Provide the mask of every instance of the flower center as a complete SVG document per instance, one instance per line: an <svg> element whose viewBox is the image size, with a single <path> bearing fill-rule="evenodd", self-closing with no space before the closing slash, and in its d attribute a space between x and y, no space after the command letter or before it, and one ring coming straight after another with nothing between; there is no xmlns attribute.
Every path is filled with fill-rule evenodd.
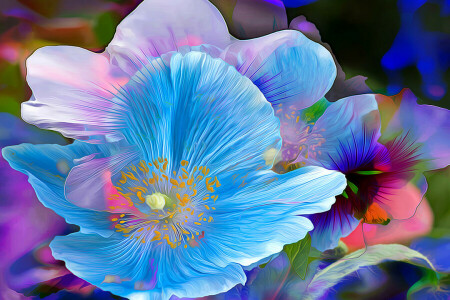
<svg viewBox="0 0 450 300"><path fill-rule="evenodd" d="M154 193L145 197L145 201L150 208L154 210L162 210L166 204L167 202L168 204L173 201L167 195L157 192Z"/></svg>
<svg viewBox="0 0 450 300"><path fill-rule="evenodd" d="M217 177L208 177L210 169L205 166L190 166L188 161L183 160L178 167L169 164L168 160L164 158L159 158L149 163L142 161L135 165L130 165L122 170L121 177L114 186L118 194L110 194L110 209L114 211L123 211L128 205L133 213L119 213L111 218L117 232L121 232L126 237L138 239L143 243L150 241L159 244L167 243L172 249L182 245L186 248L198 246L198 241L203 238L205 233L202 229L206 224L214 221L212 213L215 209L214 204L218 198L214 189L221 186ZM120 198L123 202L119 203Z"/></svg>

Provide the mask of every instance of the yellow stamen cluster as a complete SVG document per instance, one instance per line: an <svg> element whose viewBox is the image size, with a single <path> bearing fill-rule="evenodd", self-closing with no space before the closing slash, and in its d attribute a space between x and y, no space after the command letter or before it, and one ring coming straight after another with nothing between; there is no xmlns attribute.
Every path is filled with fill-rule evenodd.
<svg viewBox="0 0 450 300"><path fill-rule="evenodd" d="M127 213L118 214L112 220L116 231L123 233L127 237L139 239L142 243L146 243L147 239L151 242L159 241L158 245L165 242L173 248L183 244L185 248L198 245L198 240L204 237L204 233L198 226L202 226L202 222L212 222L213 218L209 213L216 208L212 206L219 197L213 193L221 185L217 177L208 177L210 170L205 166L198 166L189 167L189 162L184 160L180 164L178 171L169 172L169 161L165 158L159 158L149 163L141 160L137 166L131 164L121 172L121 177L117 182L115 186L117 193L109 198L113 202L123 198L130 204L146 215L144 218ZM123 208L123 204L109 207L113 210Z"/></svg>
<svg viewBox="0 0 450 300"><path fill-rule="evenodd" d="M312 131L315 124L312 120L311 116L306 116L304 123L299 124L301 111L297 110L293 107L290 107L291 111L290 113L284 113L281 103L276 111L276 114L280 119L282 123L285 123L283 127L293 131L288 134L292 137L283 139L283 147L288 149L286 153L288 157L295 155L298 157L293 161L284 161L282 164L286 171L289 171L306 165L306 161L310 158L314 159L322 153L316 149L321 146L325 141L324 137L320 133ZM289 144L293 144L298 145L298 150L289 150ZM325 129L321 129L323 132ZM295 153L290 152L295 151Z"/></svg>

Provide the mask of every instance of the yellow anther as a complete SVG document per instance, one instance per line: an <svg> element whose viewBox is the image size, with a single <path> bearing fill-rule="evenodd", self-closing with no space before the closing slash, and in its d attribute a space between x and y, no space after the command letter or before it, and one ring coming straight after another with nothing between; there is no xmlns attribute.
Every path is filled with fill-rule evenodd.
<svg viewBox="0 0 450 300"><path fill-rule="evenodd" d="M202 171L202 173L206 176L207 176L210 170L209 168L205 167L204 167Z"/></svg>
<svg viewBox="0 0 450 300"><path fill-rule="evenodd" d="M161 234L160 232L155 230L154 233L155 234L153 238L152 237L151 241L160 240L161 240Z"/></svg>
<svg viewBox="0 0 450 300"><path fill-rule="evenodd" d="M142 204L145 200L142 196L142 192L140 191L139 190L136 194L136 195L141 202Z"/></svg>

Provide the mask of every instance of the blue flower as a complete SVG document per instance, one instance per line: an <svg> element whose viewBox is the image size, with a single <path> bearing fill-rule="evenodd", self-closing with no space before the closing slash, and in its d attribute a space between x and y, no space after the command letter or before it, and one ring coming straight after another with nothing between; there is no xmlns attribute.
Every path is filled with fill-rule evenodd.
<svg viewBox="0 0 450 300"><path fill-rule="evenodd" d="M207 1L150 1L145 2L120 25L115 37L105 53L97 54L74 47L47 47L36 51L27 62L28 80L34 96L22 106L22 116L29 122L44 128L56 130L77 140L69 146L26 144L3 149L3 154L13 168L27 174L41 202L72 223L80 225L80 232L54 239L50 246L56 259L63 259L71 272L94 285L118 295L135 299L182 297L198 297L223 292L246 280L244 268L281 251L284 245L300 240L314 227L304 215L327 211L346 185L342 173L311 167L280 175L272 171L273 160L281 145L279 122L267 99L306 99L311 94L320 96L332 82L335 71L325 52L298 33L283 33L271 49L250 55L248 47L264 47L271 39L243 42L242 46L233 44L217 11ZM306 57L323 57L328 73L322 75L320 58L307 68ZM289 76L301 73L290 67L304 64L309 78ZM287 80L299 84L287 90L283 88ZM248 64L237 68L224 61ZM198 11L199 18L190 20L192 11ZM312 83L320 83L318 92L312 88ZM279 72L286 65L286 75ZM141 27L148 22L154 27Z"/></svg>

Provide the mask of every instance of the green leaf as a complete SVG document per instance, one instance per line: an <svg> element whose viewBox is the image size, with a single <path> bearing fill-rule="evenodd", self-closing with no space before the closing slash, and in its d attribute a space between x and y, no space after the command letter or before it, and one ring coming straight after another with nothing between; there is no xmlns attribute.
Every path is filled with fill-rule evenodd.
<svg viewBox="0 0 450 300"><path fill-rule="evenodd" d="M349 275L363 267L376 265L388 261L401 261L416 265L420 267L428 268L432 272L431 275L436 277L437 273L431 262L422 254L405 246L396 244L390 244L388 245L380 245L370 246L366 249L362 249L345 256L332 264L316 273L309 285L305 295L305 299L317 299L322 297L325 292L343 280ZM435 283L437 279L433 279Z"/></svg>
<svg viewBox="0 0 450 300"><path fill-rule="evenodd" d="M357 171L354 173L361 175L375 175L380 174L383 172L381 171L374 170L372 171Z"/></svg>
<svg viewBox="0 0 450 300"><path fill-rule="evenodd" d="M342 192L342 196L347 199L348 199L348 195L345 190Z"/></svg>
<svg viewBox="0 0 450 300"><path fill-rule="evenodd" d="M308 259L311 248L311 238L308 233L305 238L295 243L284 246L284 250L288 257L292 268L299 277L303 279L305 278L308 265L311 260Z"/></svg>
<svg viewBox="0 0 450 300"><path fill-rule="evenodd" d="M351 190L355 195L358 193L358 187L353 183L349 181L347 181L347 183Z"/></svg>
<svg viewBox="0 0 450 300"><path fill-rule="evenodd" d="M313 123L317 121L323 114L330 104L331 103L324 98L323 98L321 99L311 106L302 110L301 115L301 119L306 122L309 123Z"/></svg>

